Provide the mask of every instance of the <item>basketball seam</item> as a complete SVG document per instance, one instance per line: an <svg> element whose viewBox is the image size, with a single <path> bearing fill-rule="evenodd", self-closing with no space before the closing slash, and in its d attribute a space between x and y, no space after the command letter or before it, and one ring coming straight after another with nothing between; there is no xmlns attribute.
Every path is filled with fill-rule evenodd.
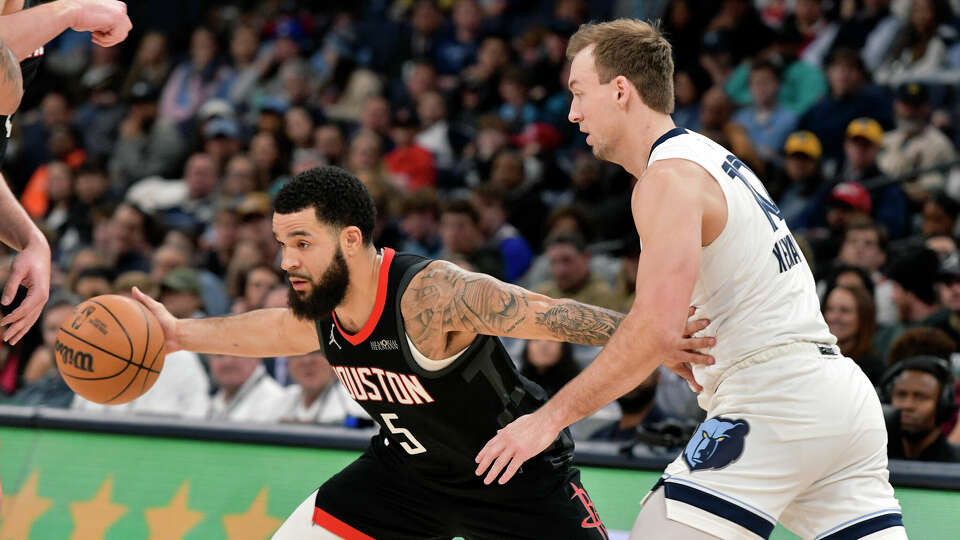
<svg viewBox="0 0 960 540"><path fill-rule="evenodd" d="M118 376L124 372L128 367L132 365L136 366L137 364L127 359L120 356L78 336L67 330L61 328L60 330L69 336L85 344L95 348L100 351L125 362L126 364L123 369L109 376L99 377L84 377L76 376L64 373L65 375L78 380L102 380L112 378ZM151 369L143 367L149 371L152 371L159 374L159 372Z"/></svg>
<svg viewBox="0 0 960 540"><path fill-rule="evenodd" d="M104 402L104 404L112 402L124 394L134 383L143 369L147 369L148 373L146 379L149 375L150 369L144 367L150 342L150 321L147 316L143 307L138 301L137 305L141 312L146 328L146 341L144 345L143 353L141 361L137 366L137 370L133 377L128 382L118 393L108 400ZM120 325L121 328L127 336L131 344L131 364L133 364L132 360L134 351L133 345L126 330Z"/></svg>

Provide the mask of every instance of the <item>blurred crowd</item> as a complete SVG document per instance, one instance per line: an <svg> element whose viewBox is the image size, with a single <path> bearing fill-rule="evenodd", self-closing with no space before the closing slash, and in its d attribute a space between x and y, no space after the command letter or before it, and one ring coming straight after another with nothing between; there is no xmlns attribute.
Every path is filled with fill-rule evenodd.
<svg viewBox="0 0 960 540"><path fill-rule="evenodd" d="M54 291L39 326L20 345L0 347L0 387L6 403L76 408L114 414L149 414L244 421L317 423L360 427L373 425L346 393L320 352L295 358L252 359L172 353L155 388L132 404L105 408L74 397L57 374L52 353L56 330L79 300L138 286L180 317L213 316L287 304L287 285L277 266L278 247L271 230L271 196L294 174L326 163L348 168L367 185L378 207L374 244L446 259L543 293L627 312L632 302L639 249L629 205L633 177L593 156L568 114L566 41L582 22L622 16L658 19L675 52L676 125L705 134L731 150L763 179L816 275L825 317L844 354L857 361L889 405L890 457L959 462L955 383L960 364L960 254L957 243L960 208L960 1L936 0L538 0L409 0L318 3L266 0L239 2L193 2L176 23L142 16L128 42L110 49L90 45L88 36L68 31L47 47L41 70L14 121L3 175L48 236L54 253ZM674 454L702 413L683 380L663 369L612 405L574 427L577 438L613 442L634 455ZM597 349L557 343L508 341L523 373L553 392L589 364ZM8 253L0 252L0 284L6 279ZM157 2L142 2L141 14Z"/></svg>

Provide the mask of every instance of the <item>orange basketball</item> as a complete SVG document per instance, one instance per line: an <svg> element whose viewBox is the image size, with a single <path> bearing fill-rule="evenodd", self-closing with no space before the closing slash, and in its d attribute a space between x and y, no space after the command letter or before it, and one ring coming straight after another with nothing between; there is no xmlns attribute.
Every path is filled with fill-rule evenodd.
<svg viewBox="0 0 960 540"><path fill-rule="evenodd" d="M72 317L65 320L58 332L55 347L55 356L58 369L68 386L79 395L93 402L112 405L130 402L148 391L157 380L164 363L164 335L158 320L150 311L134 299L118 295L101 295L85 301L77 306Z"/></svg>

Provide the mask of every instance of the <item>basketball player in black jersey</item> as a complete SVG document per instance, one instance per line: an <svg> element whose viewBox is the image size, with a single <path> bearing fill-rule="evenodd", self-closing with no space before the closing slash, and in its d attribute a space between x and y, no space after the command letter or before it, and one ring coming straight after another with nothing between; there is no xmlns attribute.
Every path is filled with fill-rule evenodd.
<svg viewBox="0 0 960 540"><path fill-rule="evenodd" d="M177 320L162 305L134 289L134 295L158 317L164 329L168 351L187 349L201 352L265 357L303 354L321 347L343 385L381 427L364 454L308 497L277 532L273 539L366 538L409 539L442 538L604 539L608 535L571 462L573 443L566 430L509 485L484 486L474 475L473 457L488 437L514 419L539 407L547 397L541 388L521 376L497 336L558 340L591 345L604 345L620 321L623 314L569 300L555 300L445 262L372 247L375 207L364 185L350 173L332 166L303 172L282 188L276 197L273 227L282 251L282 266L291 281L290 309L263 309L225 318ZM710 358L678 350L670 361L708 363ZM712 345L710 341L687 339L684 350ZM691 333L707 325L699 320L688 328Z"/></svg>

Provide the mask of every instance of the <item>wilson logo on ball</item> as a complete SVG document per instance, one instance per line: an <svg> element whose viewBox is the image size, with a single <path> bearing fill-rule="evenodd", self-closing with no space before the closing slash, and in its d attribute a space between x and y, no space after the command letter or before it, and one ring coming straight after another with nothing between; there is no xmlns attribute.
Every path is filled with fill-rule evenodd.
<svg viewBox="0 0 960 540"><path fill-rule="evenodd" d="M59 357L61 362L65 365L72 365L78 369L90 372L94 372L93 365L93 358L90 354L75 350L64 345L58 340L55 345L55 354Z"/></svg>

